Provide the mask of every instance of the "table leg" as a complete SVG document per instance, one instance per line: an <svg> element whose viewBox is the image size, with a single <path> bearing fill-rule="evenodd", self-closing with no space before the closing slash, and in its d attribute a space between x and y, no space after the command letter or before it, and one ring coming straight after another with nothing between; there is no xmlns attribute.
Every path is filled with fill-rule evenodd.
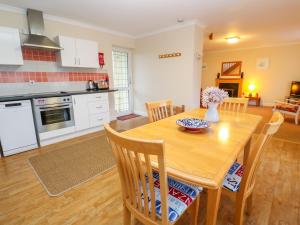
<svg viewBox="0 0 300 225"><path fill-rule="evenodd" d="M220 200L222 188L217 188L219 189L207 189L207 206L206 221L206 225L215 225L217 220L217 215L219 207Z"/></svg>
<svg viewBox="0 0 300 225"><path fill-rule="evenodd" d="M250 138L246 144L244 148L243 165L244 164L245 164L249 156L250 152L251 143L252 137L250 137Z"/></svg>

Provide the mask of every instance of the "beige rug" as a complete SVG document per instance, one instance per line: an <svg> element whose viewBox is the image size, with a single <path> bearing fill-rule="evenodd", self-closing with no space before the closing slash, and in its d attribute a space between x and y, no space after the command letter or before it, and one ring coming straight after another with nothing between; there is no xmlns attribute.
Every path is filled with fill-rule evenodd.
<svg viewBox="0 0 300 225"><path fill-rule="evenodd" d="M105 136L98 136L81 142L77 142L72 145L56 149L56 150L39 155L30 158L29 161L37 176L50 196L57 196L74 187L102 173L115 166L113 154L107 141Z"/></svg>

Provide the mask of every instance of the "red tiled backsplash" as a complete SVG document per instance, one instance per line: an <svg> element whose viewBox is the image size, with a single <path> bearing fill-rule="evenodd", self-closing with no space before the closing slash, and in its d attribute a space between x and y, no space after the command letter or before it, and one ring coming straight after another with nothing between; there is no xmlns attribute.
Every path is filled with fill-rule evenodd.
<svg viewBox="0 0 300 225"><path fill-rule="evenodd" d="M29 80L33 80L36 82L57 82L78 81L99 80L105 79L108 75L105 73L96 73L76 72L0 72L0 83L20 83L29 82Z"/></svg>
<svg viewBox="0 0 300 225"><path fill-rule="evenodd" d="M56 53L55 51L48 50L36 49L25 47L23 45L22 49L23 59L26 60L43 61L49 61L56 62L57 58Z"/></svg>

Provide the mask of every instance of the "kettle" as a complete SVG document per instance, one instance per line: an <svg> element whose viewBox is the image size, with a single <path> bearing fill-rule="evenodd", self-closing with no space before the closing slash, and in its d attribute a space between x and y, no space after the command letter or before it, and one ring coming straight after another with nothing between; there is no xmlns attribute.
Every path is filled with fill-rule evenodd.
<svg viewBox="0 0 300 225"><path fill-rule="evenodd" d="M95 82L92 80L88 80L87 85L87 90L95 90L96 88Z"/></svg>

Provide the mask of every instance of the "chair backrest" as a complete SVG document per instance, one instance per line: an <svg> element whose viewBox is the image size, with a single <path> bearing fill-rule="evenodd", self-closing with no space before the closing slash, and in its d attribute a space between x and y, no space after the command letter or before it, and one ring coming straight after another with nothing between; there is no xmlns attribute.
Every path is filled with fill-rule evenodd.
<svg viewBox="0 0 300 225"><path fill-rule="evenodd" d="M168 224L168 213L167 196L168 192L167 177L165 166L164 143L162 140L150 141L129 138L113 130L109 125L105 125L105 130L116 160L119 174L121 182L123 199L125 206L134 214L136 218L147 224L157 224L155 199L154 185L152 171L152 167L150 158L157 158L157 163L155 166L159 174L161 202L161 224Z"/></svg>
<svg viewBox="0 0 300 225"><path fill-rule="evenodd" d="M170 116L174 115L173 110L173 105L171 100L165 100L163 101L151 102L147 102L146 105L149 121L150 122L154 122L165 118Z"/></svg>
<svg viewBox="0 0 300 225"><path fill-rule="evenodd" d="M282 114L278 112L274 112L272 116L272 117L268 123L266 123L263 129L258 138L254 144L253 147L245 164L244 172L242 180L239 191L242 195L248 191L246 190L252 189L254 185L255 179L255 175L258 167L261 161L261 157L264 149L265 149L266 143L269 141L273 134L277 132L284 120Z"/></svg>
<svg viewBox="0 0 300 225"><path fill-rule="evenodd" d="M185 105L180 105L182 106L175 106L173 107L173 111L175 115L181 113L185 112Z"/></svg>
<svg viewBox="0 0 300 225"><path fill-rule="evenodd" d="M248 105L248 98L241 98L233 97L229 97L225 99L224 100L222 104L220 104L219 109L222 110L229 111L242 112L246 112Z"/></svg>

